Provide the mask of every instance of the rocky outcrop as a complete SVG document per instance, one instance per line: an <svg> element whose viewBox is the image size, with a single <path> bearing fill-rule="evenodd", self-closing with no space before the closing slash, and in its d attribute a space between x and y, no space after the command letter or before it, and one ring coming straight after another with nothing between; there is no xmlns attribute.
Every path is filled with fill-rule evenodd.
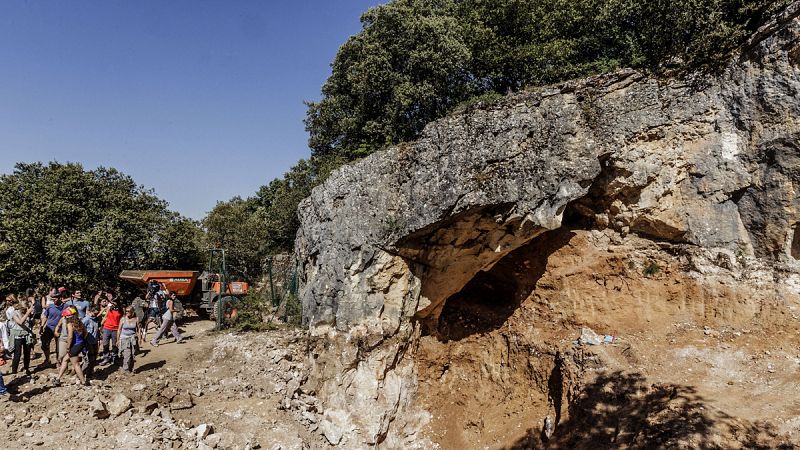
<svg viewBox="0 0 800 450"><path fill-rule="evenodd" d="M792 265L800 255L800 195L800 22L797 2L747 44L743 51L717 74L663 81L629 70L519 94L430 124L418 141L393 147L338 170L299 207L301 226L296 243L296 256L301 264L301 292L304 324L321 340L311 355L312 383L325 410L321 413L343 433L331 432L338 444L408 446L426 419L425 412L414 408L416 369L409 355L419 334L436 334L444 305L480 274L488 272L506 256L568 220L596 230L609 229L622 236L631 234L654 241L715 250L733 258L750 256Z"/></svg>

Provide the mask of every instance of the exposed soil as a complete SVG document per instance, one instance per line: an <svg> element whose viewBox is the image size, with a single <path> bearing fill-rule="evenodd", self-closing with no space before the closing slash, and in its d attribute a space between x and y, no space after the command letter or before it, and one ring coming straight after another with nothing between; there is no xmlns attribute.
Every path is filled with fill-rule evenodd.
<svg viewBox="0 0 800 450"><path fill-rule="evenodd" d="M303 347L301 332L290 330L240 334L212 332L213 322L198 320L185 325L186 344L176 344L170 339L154 349L147 342L136 360L135 374L129 375L108 369L102 370L90 388L70 383L74 376L65 377L64 385L56 388L47 378L56 372L52 369L38 371L31 377L12 381L11 375L4 378L15 398L4 403L0 426L4 448L14 449L45 448L82 449L87 448L196 449L218 448L233 449L261 448L272 449L298 449L321 446L320 436L310 432L297 413L286 409L287 403L298 396L296 392L301 380ZM116 417L112 406L118 393L130 399L132 405ZM95 399L102 401L112 413L108 418L94 418L92 404ZM208 436L198 436L196 427L202 424L212 425Z"/></svg>
<svg viewBox="0 0 800 450"><path fill-rule="evenodd" d="M721 270L694 277L691 258L667 244L599 231L559 230L543 235L481 274L446 302L436 329L420 339L414 353L419 376L418 402L432 415L424 437L446 449L485 448L771 448L800 446L800 403L795 389L800 369L800 301L774 286L771 272L755 268L749 273ZM105 369L88 389L68 383L56 388L48 379L54 369L38 371L32 378L6 379L16 398L3 404L0 426L5 448L170 448L293 449L329 447L320 434L320 418L313 392L306 392L304 363L308 347L303 331L287 330L241 334L212 332L212 322L199 320L186 324L187 344L168 342L156 348L145 345L132 376ZM589 345L578 343L582 327L615 338L611 344ZM120 393L130 400L131 405L113 412ZM96 418L97 400L111 417ZM543 432L546 417L552 425L552 433ZM204 437L203 423L213 428Z"/></svg>
<svg viewBox="0 0 800 450"><path fill-rule="evenodd" d="M800 368L798 299L773 287L771 276L759 282L758 274L736 280L727 271L693 277L687 265L692 263L668 245L632 237L623 238L610 232L557 230L546 234L500 261L446 303L436 333L422 338L418 349L420 401L433 415L427 435L443 449L492 448L767 448L800 446L800 405L796 388ZM613 343L587 346L577 344L582 326L615 338ZM548 440L542 433L547 416L554 431Z"/></svg>

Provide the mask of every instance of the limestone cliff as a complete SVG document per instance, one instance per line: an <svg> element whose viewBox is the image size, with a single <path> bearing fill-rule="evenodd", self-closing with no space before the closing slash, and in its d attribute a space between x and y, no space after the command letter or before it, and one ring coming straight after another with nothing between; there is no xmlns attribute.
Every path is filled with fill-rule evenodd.
<svg viewBox="0 0 800 450"><path fill-rule="evenodd" d="M699 280L713 271L756 287L766 279L789 297L799 295L800 210L800 4L795 4L759 33L718 73L671 80L657 79L629 70L521 93L430 124L418 141L393 147L338 170L300 206L301 227L296 242L296 256L300 262L303 322L319 340L309 357L315 369L308 382L323 406L321 430L349 430L344 435L332 432L332 443L356 447L380 443L391 448L417 444L430 417L415 394L420 388L417 362L421 335L446 341L456 336L445 322L447 304L456 302L502 266L508 275L521 267L510 258L544 239L555 240L552 230L580 228L609 240L606 245L639 242L630 248L655 245L652 254L640 262L659 261L658 252L668 251L664 258L687 258L691 262L674 270ZM759 281L747 282L748 267L770 272ZM524 270L503 283L519 287ZM521 297L504 317L514 314Z"/></svg>

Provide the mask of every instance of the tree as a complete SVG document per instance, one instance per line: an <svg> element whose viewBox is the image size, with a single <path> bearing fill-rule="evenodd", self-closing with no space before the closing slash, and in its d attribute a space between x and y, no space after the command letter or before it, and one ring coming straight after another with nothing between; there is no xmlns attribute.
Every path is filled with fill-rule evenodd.
<svg viewBox="0 0 800 450"><path fill-rule="evenodd" d="M87 289L107 288L118 284L117 276L121 270L147 267L168 262L183 268L195 268L201 266L200 253L195 240L197 229L192 230L193 224L168 210L165 202L135 183L131 178L111 168L86 171L78 164L17 164L12 174L0 176L0 289L21 291L25 288L48 283L54 283Z"/></svg>
<svg viewBox="0 0 800 450"><path fill-rule="evenodd" d="M384 145L411 139L430 121L447 113L455 104L471 94L470 90L468 65L470 54L463 38L462 23L452 14L456 3L452 0L433 1L425 0L398 0L369 10L362 17L363 30L346 41L340 48L334 61L332 74L322 87L323 99L317 103L309 103L306 125L310 133L310 147L317 153L329 153L336 149L349 159L365 155Z"/></svg>
<svg viewBox="0 0 800 450"><path fill-rule="evenodd" d="M426 124L451 112L460 103L487 93L504 94L531 86L538 86L626 67L642 68L659 73L714 69L721 66L720 62L771 16L788 4L790 0L672 0L395 0L367 11L361 18L363 30L343 43L334 60L331 75L322 87L322 100L309 103L305 122L314 156L335 153L353 161L386 145L415 138Z"/></svg>
<svg viewBox="0 0 800 450"><path fill-rule="evenodd" d="M238 196L226 202L218 202L203 221L206 234L207 246L226 249L226 261L230 273L251 281L255 280L262 274L266 240L265 227L258 212L258 205L254 198L243 200Z"/></svg>
<svg viewBox="0 0 800 450"><path fill-rule="evenodd" d="M344 164L347 160L343 156L329 154L313 157L308 160L301 160L286 173L282 179L276 179L259 189L254 200L259 204L258 213L266 228L266 250L269 254L284 253L290 253L293 249L296 232L299 226L299 221L297 215L297 208L300 202L311 194L312 189L322 183L332 171Z"/></svg>

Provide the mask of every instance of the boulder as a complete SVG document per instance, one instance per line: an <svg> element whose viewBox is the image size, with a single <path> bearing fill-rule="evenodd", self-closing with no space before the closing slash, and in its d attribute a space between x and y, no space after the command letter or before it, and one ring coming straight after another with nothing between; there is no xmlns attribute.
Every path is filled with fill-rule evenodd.
<svg viewBox="0 0 800 450"><path fill-rule="evenodd" d="M203 423L197 426L191 430L193 435L200 440L205 439L209 434L213 433L213 425Z"/></svg>
<svg viewBox="0 0 800 450"><path fill-rule="evenodd" d="M128 410L132 406L132 402L129 398L122 394L115 394L107 404L108 411L112 417L116 417L122 414Z"/></svg>
<svg viewBox="0 0 800 450"><path fill-rule="evenodd" d="M219 445L222 439L222 435L220 434L210 434L205 438L203 442L207 445L212 448L217 448Z"/></svg>
<svg viewBox="0 0 800 450"><path fill-rule="evenodd" d="M98 419L104 419L110 416L110 414L104 403L98 398L94 398L88 405L90 415Z"/></svg>
<svg viewBox="0 0 800 450"><path fill-rule="evenodd" d="M353 431L353 427L349 420L349 415L347 412L339 410L325 411L323 420L320 422L319 427L321 433L331 445L339 445L345 435Z"/></svg>
<svg viewBox="0 0 800 450"><path fill-rule="evenodd" d="M174 396L170 404L170 408L173 410L191 409L194 405L194 401L190 393L183 392L178 394Z"/></svg>

